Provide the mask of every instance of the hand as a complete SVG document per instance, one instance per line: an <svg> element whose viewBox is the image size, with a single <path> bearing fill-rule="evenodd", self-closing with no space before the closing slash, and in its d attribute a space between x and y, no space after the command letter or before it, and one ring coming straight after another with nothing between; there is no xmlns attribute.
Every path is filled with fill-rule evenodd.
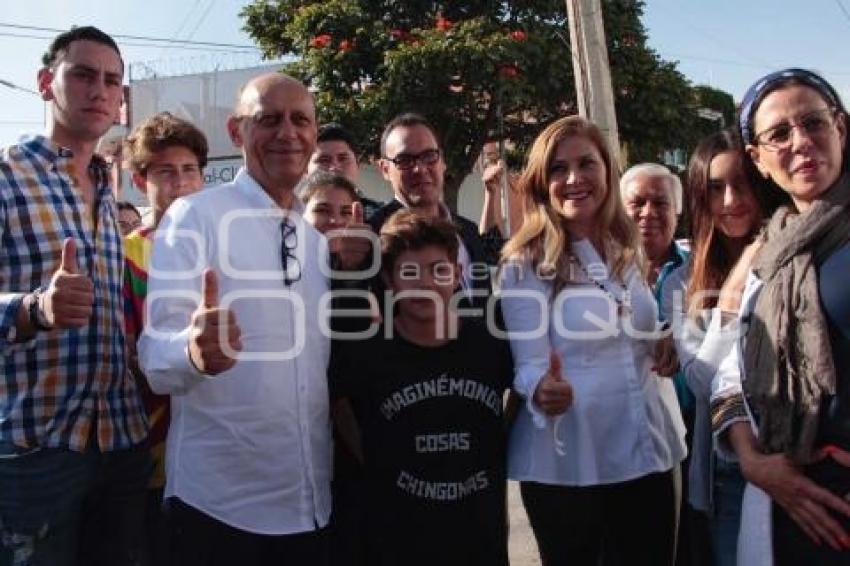
<svg viewBox="0 0 850 566"><path fill-rule="evenodd" d="M233 367L237 361L225 353L222 341L226 340L230 351L242 351L241 332L232 310L218 308L218 287L216 274L211 268L204 271L202 283L202 302L192 314L189 347L190 360L199 371L208 375L216 375Z"/></svg>
<svg viewBox="0 0 850 566"><path fill-rule="evenodd" d="M364 223L364 216L362 204L355 201L352 205L352 220L344 229L341 236L334 239L337 243L337 250L342 270L354 270L363 264L366 258L372 251L372 239L368 237L372 232L371 227Z"/></svg>
<svg viewBox="0 0 850 566"><path fill-rule="evenodd" d="M753 262L764 242L763 238L759 236L745 248L732 270L727 277L721 288L718 300L718 306L722 311L731 312L738 312L740 308L740 304L747 278Z"/></svg>
<svg viewBox="0 0 850 566"><path fill-rule="evenodd" d="M505 168L503 160L499 160L486 166L482 174L482 181L487 192L491 192L499 190L502 176Z"/></svg>
<svg viewBox="0 0 850 566"><path fill-rule="evenodd" d="M668 334L658 340L655 344L653 357L655 361L653 369L659 376L666 377L671 377L675 375L679 368L679 363L672 335Z"/></svg>
<svg viewBox="0 0 850 566"><path fill-rule="evenodd" d="M779 504L806 534L817 544L825 542L838 551L842 551L850 547L850 537L830 514L829 509L850 517L850 504L829 491L819 486L807 477L783 454L775 454L767 455L754 452L741 460L741 472L747 480L756 485L768 494L772 500ZM850 458L845 454L835 460L847 466ZM817 456L821 460L826 454L822 454Z"/></svg>
<svg viewBox="0 0 850 566"><path fill-rule="evenodd" d="M53 275L49 284L42 297L41 309L45 319L50 326L58 328L75 328L82 327L88 324L92 314L94 299L94 284L88 276L81 274L77 263L75 242L73 238L66 238L63 243L60 267Z"/></svg>
<svg viewBox="0 0 850 566"><path fill-rule="evenodd" d="M552 351L550 355L550 364L546 373L538 384L533 396L534 401L547 415L554 416L564 413L573 402L573 390L571 385L563 378L560 360L556 352Z"/></svg>

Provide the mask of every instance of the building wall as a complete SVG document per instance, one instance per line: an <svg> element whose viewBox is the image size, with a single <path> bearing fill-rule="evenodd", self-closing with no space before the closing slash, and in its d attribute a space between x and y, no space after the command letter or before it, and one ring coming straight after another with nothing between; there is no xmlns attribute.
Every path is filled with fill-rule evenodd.
<svg viewBox="0 0 850 566"><path fill-rule="evenodd" d="M206 187L231 180L242 163L238 150L232 145L226 130L226 120L233 107L238 89L250 78L262 73L277 70L280 65L266 65L261 67L139 80L131 80L129 98L129 125L131 130L139 123L156 112L168 111L195 124L206 134L210 146L209 163L204 172ZM459 192L458 209L461 214L477 223L480 216L483 199L483 186L480 180L481 172L476 170L464 181ZM382 201L392 199L392 191L373 164L363 164L361 170L361 188L371 198ZM132 186L129 175L125 170L121 177L120 197L142 207L147 206L147 202L143 194Z"/></svg>

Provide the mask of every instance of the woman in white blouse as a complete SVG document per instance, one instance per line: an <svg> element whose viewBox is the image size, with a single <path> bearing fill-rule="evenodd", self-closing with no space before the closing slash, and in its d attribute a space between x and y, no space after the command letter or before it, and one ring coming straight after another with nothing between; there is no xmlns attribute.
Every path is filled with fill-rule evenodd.
<svg viewBox="0 0 850 566"><path fill-rule="evenodd" d="M519 185L527 214L522 227L505 247L501 273L502 305L516 366L514 388L527 400L517 417L509 441L509 478L521 481L521 493L545 565L580 564L596 565L604 550L606 563L671 565L674 553L675 500L673 470L685 455L684 432L672 382L658 373L669 375L674 365L666 354L655 361L657 306L643 276L644 264L635 228L626 216L617 191L617 167L598 128L578 116L559 119L544 130L535 141Z"/></svg>

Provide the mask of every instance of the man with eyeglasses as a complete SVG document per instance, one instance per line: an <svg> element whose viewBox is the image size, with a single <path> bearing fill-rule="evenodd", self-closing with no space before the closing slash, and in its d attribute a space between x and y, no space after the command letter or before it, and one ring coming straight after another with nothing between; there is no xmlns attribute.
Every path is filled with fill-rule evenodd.
<svg viewBox="0 0 850 566"><path fill-rule="evenodd" d="M154 392L171 394L172 419L167 441L165 495L173 563L182 565L327 564L326 526L330 511L331 450L326 372L330 350L320 302L330 285L322 268L328 260L327 246L319 233L302 220L303 206L293 193L315 148L317 133L314 102L304 85L289 76L270 73L253 78L241 89L235 110L226 123L230 137L243 154L244 166L233 181L175 201L163 216L153 248L148 284L147 322L139 344L141 366Z"/></svg>
<svg viewBox="0 0 850 566"><path fill-rule="evenodd" d="M491 293L490 275L486 253L475 223L450 211L443 201L444 178L446 166L436 132L432 126L423 116L413 113L404 113L395 117L386 125L381 137L380 149L382 157L379 164L382 175L391 185L394 193L394 199L376 211L368 221L377 234L387 219L400 209L406 208L428 218L439 217L451 220L457 229L460 243L458 262L461 267L461 286L470 298L473 306L483 307Z"/></svg>

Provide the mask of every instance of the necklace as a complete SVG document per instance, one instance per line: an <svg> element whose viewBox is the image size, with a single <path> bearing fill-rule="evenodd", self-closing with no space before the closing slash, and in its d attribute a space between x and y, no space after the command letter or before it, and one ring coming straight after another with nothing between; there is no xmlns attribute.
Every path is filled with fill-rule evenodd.
<svg viewBox="0 0 850 566"><path fill-rule="evenodd" d="M588 280L609 297L617 306L617 313L619 318L627 318L631 317L632 311L630 291L621 285L617 285L620 289L620 298L599 281L606 279L610 282L614 283L608 276L607 266L604 275L595 273L592 275L587 271L581 261L572 253L569 258L570 262L576 265Z"/></svg>

